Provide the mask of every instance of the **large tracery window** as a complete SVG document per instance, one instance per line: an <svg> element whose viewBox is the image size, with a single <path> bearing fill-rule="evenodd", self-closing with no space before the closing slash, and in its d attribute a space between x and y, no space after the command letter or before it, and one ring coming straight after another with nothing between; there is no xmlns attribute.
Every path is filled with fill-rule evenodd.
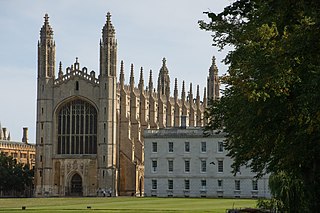
<svg viewBox="0 0 320 213"><path fill-rule="evenodd" d="M62 106L58 113L58 141L57 154L97 154L97 112L95 108L90 104L82 100L74 100Z"/></svg>

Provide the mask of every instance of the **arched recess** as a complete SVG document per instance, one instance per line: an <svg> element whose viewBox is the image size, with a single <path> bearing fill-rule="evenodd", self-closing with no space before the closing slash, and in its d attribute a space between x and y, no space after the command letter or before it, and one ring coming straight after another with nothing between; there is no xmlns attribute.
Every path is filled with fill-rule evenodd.
<svg viewBox="0 0 320 213"><path fill-rule="evenodd" d="M57 154L65 155L93 154L97 154L97 136L98 114L97 110L95 106L89 102L83 99L77 98L73 98L73 99L66 101L59 105L55 112L56 116L57 140L56 150Z"/></svg>
<svg viewBox="0 0 320 213"><path fill-rule="evenodd" d="M76 173L71 177L69 187L70 191L70 195L73 196L82 196L83 194L82 188L83 190L82 181L83 183L82 178L78 173Z"/></svg>

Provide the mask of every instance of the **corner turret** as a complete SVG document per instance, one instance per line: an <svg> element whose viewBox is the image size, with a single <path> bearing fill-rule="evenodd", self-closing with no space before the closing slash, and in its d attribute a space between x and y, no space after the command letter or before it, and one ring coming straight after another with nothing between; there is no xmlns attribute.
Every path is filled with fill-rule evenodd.
<svg viewBox="0 0 320 213"><path fill-rule="evenodd" d="M55 72L55 43L53 39L53 31L49 23L49 18L48 14L45 14L44 21L44 23L40 31L40 39L38 42L38 78L54 78Z"/></svg>
<svg viewBox="0 0 320 213"><path fill-rule="evenodd" d="M166 65L166 60L167 59L163 58L163 63L161 68L159 72L158 83L158 94L160 95L164 95L168 97L170 97L170 80L169 73L168 69Z"/></svg>
<svg viewBox="0 0 320 213"><path fill-rule="evenodd" d="M215 100L219 99L220 95L220 84L218 74L218 69L215 61L216 59L214 55L212 58L212 64L210 68L209 69L209 75L207 79L207 89L208 89L207 93L208 95L207 97L210 101L211 99Z"/></svg>
<svg viewBox="0 0 320 213"><path fill-rule="evenodd" d="M114 27L111 22L111 14L108 12L106 16L107 19L105 24L102 30L102 38L100 41L100 75L103 76L111 76L115 77L116 75L117 52L117 43L115 35L115 31Z"/></svg>

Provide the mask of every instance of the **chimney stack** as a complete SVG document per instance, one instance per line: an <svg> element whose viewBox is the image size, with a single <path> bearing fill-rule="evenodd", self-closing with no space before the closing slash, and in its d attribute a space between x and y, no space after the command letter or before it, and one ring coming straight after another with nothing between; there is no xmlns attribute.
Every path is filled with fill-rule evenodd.
<svg viewBox="0 0 320 213"><path fill-rule="evenodd" d="M23 129L23 135L22 142L26 143L27 145L28 141L28 129L29 128L25 127Z"/></svg>

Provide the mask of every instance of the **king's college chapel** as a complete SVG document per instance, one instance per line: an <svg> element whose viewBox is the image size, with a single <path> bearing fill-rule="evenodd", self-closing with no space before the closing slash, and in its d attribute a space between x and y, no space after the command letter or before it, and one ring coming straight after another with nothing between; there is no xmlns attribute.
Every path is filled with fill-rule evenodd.
<svg viewBox="0 0 320 213"><path fill-rule="evenodd" d="M158 76L158 81L156 86L152 80L152 71L146 84L143 78L143 69L140 70L140 78L136 86L135 82L133 65L131 66L129 84L125 84L123 61L118 68L117 49L117 42L114 27L111 22L111 16L108 12L105 25L103 26L100 44L100 65L99 72L90 71L85 67L81 67L77 58L73 65L63 70L61 62L56 64L55 52L56 46L53 36L53 30L49 23L49 17L45 14L43 26L40 31L40 39L38 43L37 107L36 144L35 195L39 197L46 196L97 196L102 191L108 191L112 196L125 195L132 195L141 196L144 192L144 142L143 133L145 129L154 128L181 127L181 120L186 121L187 126L201 126L205 125L204 113L209 99L219 99L219 90L218 71L213 58L202 100L200 99L199 88L193 93L191 84L188 92L183 81L180 96L178 92L177 78L175 79L172 97L171 93L169 71L164 57Z"/></svg>

